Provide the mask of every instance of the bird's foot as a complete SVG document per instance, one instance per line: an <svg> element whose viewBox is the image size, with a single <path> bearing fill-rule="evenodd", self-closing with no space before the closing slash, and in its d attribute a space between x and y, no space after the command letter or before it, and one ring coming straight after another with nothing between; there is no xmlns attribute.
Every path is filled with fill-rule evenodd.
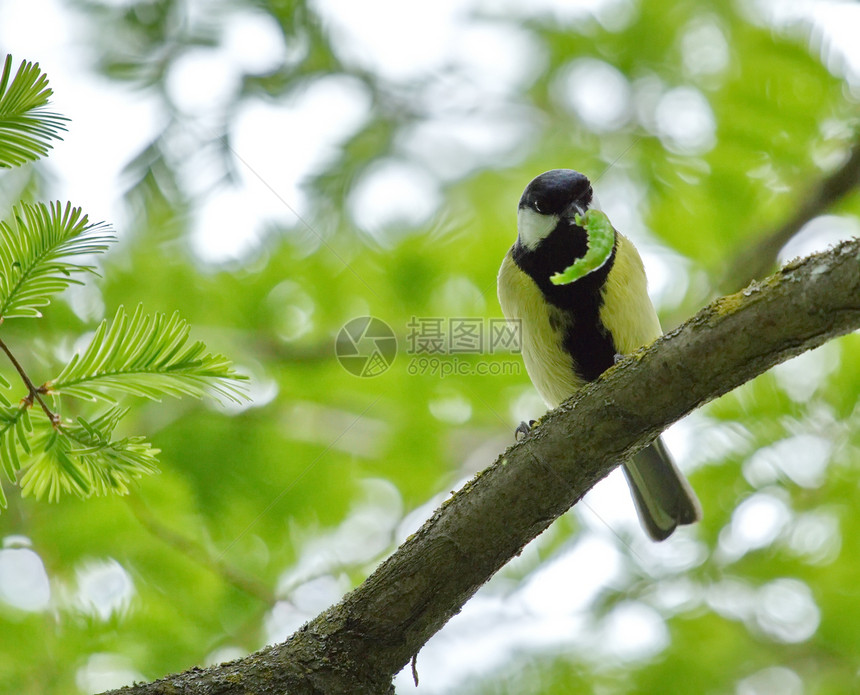
<svg viewBox="0 0 860 695"><path fill-rule="evenodd" d="M524 421L520 422L520 423L515 430L515 439L518 443L526 437L537 422L537 420L531 420L527 423Z"/></svg>
<svg viewBox="0 0 860 695"><path fill-rule="evenodd" d="M627 356L623 354L616 353L614 356L613 361L614 364L618 364L621 361Z"/></svg>

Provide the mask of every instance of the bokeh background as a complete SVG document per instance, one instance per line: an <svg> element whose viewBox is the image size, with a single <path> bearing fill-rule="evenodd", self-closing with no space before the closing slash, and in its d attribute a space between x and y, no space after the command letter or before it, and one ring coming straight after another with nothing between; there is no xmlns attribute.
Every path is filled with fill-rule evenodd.
<svg viewBox="0 0 860 695"><path fill-rule="evenodd" d="M515 354L452 348L416 355L414 327L465 319L484 327L501 316L495 295L496 268L515 235L515 205L527 181L548 168L573 167L592 177L603 210L641 249L665 329L677 325L717 294L743 286L739 259L792 215L820 181L843 164L858 136L860 10L855 2L587 0L397 2L393 0L3 0L0 9L0 52L40 62L55 89L54 109L72 118L69 133L46 161L0 175L0 212L17 200L67 199L116 228L120 241L100 263L102 278L60 296L38 321L8 323L1 330L39 382L120 304L182 314L212 349L228 354L251 379L249 403L230 407L186 400L138 404L126 427L161 447L161 475L142 480L130 496L49 502L24 499L6 483L10 506L0 516L0 690L11 693L89 693L237 657L285 637L358 583L453 490L511 443L515 425L544 411ZM655 545L640 532L623 479L615 473L500 572L418 655L419 687L406 672L397 677L398 692L801 695L860 692L860 337L855 333L782 365L670 428L666 440L701 497L706 519ZM383 375L361 378L348 373L334 357L335 335L352 318L369 315L386 322L398 338L399 354ZM860 196L852 192L816 214L778 254L782 261L859 233Z"/></svg>

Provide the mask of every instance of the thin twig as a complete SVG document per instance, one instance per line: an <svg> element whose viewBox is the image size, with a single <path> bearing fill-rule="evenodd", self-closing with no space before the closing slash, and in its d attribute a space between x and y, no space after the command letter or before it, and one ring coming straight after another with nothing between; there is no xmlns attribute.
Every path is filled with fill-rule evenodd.
<svg viewBox="0 0 860 695"><path fill-rule="evenodd" d="M41 389L35 386L21 365L4 342L0 339L0 348L4 351L24 382L28 390L28 395L26 399L29 405L33 405L34 399L40 406L55 427L59 424L60 418L58 414L53 413L41 397Z"/></svg>
<svg viewBox="0 0 860 695"><path fill-rule="evenodd" d="M195 541L178 533L157 519L142 502L133 496L129 496L127 500L132 512L137 519L151 534L180 552L199 565L211 571L236 588L258 599L270 607L277 603L274 593L263 583L221 560L213 557Z"/></svg>
<svg viewBox="0 0 860 695"><path fill-rule="evenodd" d="M758 279L768 274L774 266L779 252L799 231L804 225L836 204L860 185L860 135L858 135L845 162L837 169L821 180L795 208L792 216L773 232L765 235L756 243L752 244L730 263L720 283L723 292L733 292L743 287L753 280Z"/></svg>

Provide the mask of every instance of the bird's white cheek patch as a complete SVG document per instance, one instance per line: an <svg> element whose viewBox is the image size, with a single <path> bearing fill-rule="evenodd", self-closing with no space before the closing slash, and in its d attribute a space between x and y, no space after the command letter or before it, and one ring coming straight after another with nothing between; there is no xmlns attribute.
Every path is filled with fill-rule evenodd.
<svg viewBox="0 0 860 695"><path fill-rule="evenodd" d="M549 235L558 223L560 218L555 215L545 215L538 213L530 208L520 208L518 212L518 233L521 243L529 249L533 249L545 238Z"/></svg>

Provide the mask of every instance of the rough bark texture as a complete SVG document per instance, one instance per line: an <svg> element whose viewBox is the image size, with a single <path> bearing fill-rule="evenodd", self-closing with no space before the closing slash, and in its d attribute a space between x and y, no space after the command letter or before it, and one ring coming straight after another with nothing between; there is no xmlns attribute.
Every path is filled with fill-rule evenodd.
<svg viewBox="0 0 860 695"><path fill-rule="evenodd" d="M498 569L577 501L615 466L657 436L664 428L702 404L729 391L784 360L860 327L860 241L852 240L831 251L799 261L736 294L719 299L667 336L620 363L545 418L526 440L510 448L450 499L358 588L295 633L289 640L234 662L204 670L196 669L151 683L114 691L128 694L177 693L237 694L244 693L391 693L391 679Z"/></svg>

